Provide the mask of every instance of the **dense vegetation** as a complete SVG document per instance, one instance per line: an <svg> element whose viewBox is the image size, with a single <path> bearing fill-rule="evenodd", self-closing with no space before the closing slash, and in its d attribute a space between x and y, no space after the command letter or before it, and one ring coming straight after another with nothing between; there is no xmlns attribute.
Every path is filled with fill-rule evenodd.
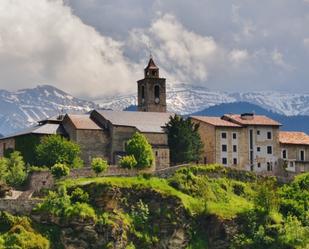
<svg viewBox="0 0 309 249"><path fill-rule="evenodd" d="M59 135L53 135L47 136L42 138L40 143L36 147L36 155L37 165L51 167L58 163L65 164L75 168L82 167L83 163L80 157L81 151L80 146L74 142L70 141L63 137Z"/></svg>
<svg viewBox="0 0 309 249"><path fill-rule="evenodd" d="M203 232L207 226L208 217L218 217L221 222L228 222L232 220L237 224L237 233L229 240L227 248L236 249L250 248L254 249L265 248L276 249L309 248L309 226L308 222L309 192L309 174L300 175L292 183L279 186L274 178L258 178L247 172L239 172L213 165L215 166L196 166L179 170L167 180L146 175L138 177L115 177L89 178L73 180L68 179L60 183L58 191L50 192L43 203L37 208L37 212L49 214L59 217L67 222L74 219L91 221L97 226L110 227L115 229L120 227L126 248L155 248L160 242L162 236L159 226L160 222L177 223L181 223L183 219L189 219L190 226L189 231L190 242L187 249L201 249L207 248L207 233ZM97 198L103 194L111 191L128 193L113 200L117 202L111 211L98 206ZM178 204L184 208L184 213L180 214L174 211L179 209ZM159 201L157 194L162 198L159 211L155 203ZM106 243L106 248L113 248L113 242L109 240L109 247ZM133 191L134 195L128 194L129 189ZM147 194L141 195L137 193L145 193L146 190Z"/></svg>
<svg viewBox="0 0 309 249"><path fill-rule="evenodd" d="M198 132L199 126L198 124L194 124L191 119L186 119L180 116L176 115L171 117L169 121L166 126L166 131L168 135L168 142L170 150L170 156L171 162L175 165L185 163L195 162L199 161L203 144L201 140L200 136Z"/></svg>
<svg viewBox="0 0 309 249"><path fill-rule="evenodd" d="M44 249L53 248L61 248L60 237L63 232L63 226L72 227L85 225L88 229L92 228L103 238L97 239L101 244L93 244L91 248L122 248L130 249L139 248L159 248L160 243L173 233L174 229L185 228L184 236L188 238L187 249L203 249L212 248L213 239L207 229L211 226L222 224L232 231L230 237L225 235L215 239L221 239L226 243L224 248L237 249L309 249L309 173L297 176L290 184L279 185L274 178L258 178L249 172L242 172L215 165L207 166L193 166L178 170L168 178L159 178L146 174L136 177L105 177L70 179L59 181L56 189L47 193L43 202L34 210L34 215L43 217L45 225L34 222L27 218L15 217L5 213L0 213L0 248ZM105 169L106 163L100 159L96 159L93 163L98 173ZM85 236L77 230L73 230L74 239ZM110 234L111 238L104 236L104 234ZM15 152L12 161L15 156L21 156Z"/></svg>
<svg viewBox="0 0 309 249"><path fill-rule="evenodd" d="M139 169L148 168L152 166L154 162L154 157L152 147L149 143L147 139L143 134L136 132L128 142L126 143L125 150L128 155L129 156L125 156L120 162L120 165L125 168L137 168Z"/></svg>

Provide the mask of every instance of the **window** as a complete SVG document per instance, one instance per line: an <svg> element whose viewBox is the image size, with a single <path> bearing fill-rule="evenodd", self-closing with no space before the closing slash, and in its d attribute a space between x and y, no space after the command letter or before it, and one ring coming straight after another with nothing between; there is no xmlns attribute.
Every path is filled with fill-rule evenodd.
<svg viewBox="0 0 309 249"><path fill-rule="evenodd" d="M260 152L261 151L261 147L257 147L257 152Z"/></svg>
<svg viewBox="0 0 309 249"><path fill-rule="evenodd" d="M160 86L158 85L156 85L154 89L154 92L155 98L159 98L160 96Z"/></svg>
<svg viewBox="0 0 309 249"><path fill-rule="evenodd" d="M158 151L155 151L155 156L158 157Z"/></svg>
<svg viewBox="0 0 309 249"><path fill-rule="evenodd" d="M267 154L271 155L272 153L272 146L267 146Z"/></svg>
<svg viewBox="0 0 309 249"><path fill-rule="evenodd" d="M267 162L267 171L272 171L273 167L272 168L272 163L271 162Z"/></svg>
<svg viewBox="0 0 309 249"><path fill-rule="evenodd" d="M233 164L236 165L238 164L238 162L237 158L234 158L233 160Z"/></svg>
<svg viewBox="0 0 309 249"><path fill-rule="evenodd" d="M207 157L204 157L204 164L207 164Z"/></svg>
<svg viewBox="0 0 309 249"><path fill-rule="evenodd" d="M226 132L222 132L221 134L221 138L224 139L228 138L227 137L227 133Z"/></svg>
<svg viewBox="0 0 309 249"><path fill-rule="evenodd" d="M257 130L257 135L260 135L260 130Z"/></svg>
<svg viewBox="0 0 309 249"><path fill-rule="evenodd" d="M222 145L222 152L227 152L227 145Z"/></svg>
<svg viewBox="0 0 309 249"><path fill-rule="evenodd" d="M282 151L282 157L283 159L287 159L287 151L288 150L284 149Z"/></svg>
<svg viewBox="0 0 309 249"><path fill-rule="evenodd" d="M237 145L233 145L233 152L237 152Z"/></svg>
<svg viewBox="0 0 309 249"><path fill-rule="evenodd" d="M233 133L233 139L236 140L237 138L237 133Z"/></svg>
<svg viewBox="0 0 309 249"><path fill-rule="evenodd" d="M223 165L227 165L227 158L222 158L222 163Z"/></svg>
<svg viewBox="0 0 309 249"><path fill-rule="evenodd" d="M145 99L145 86L141 86L141 98L144 99Z"/></svg>
<svg viewBox="0 0 309 249"><path fill-rule="evenodd" d="M259 169L261 167L261 163L258 163L257 166Z"/></svg>
<svg viewBox="0 0 309 249"><path fill-rule="evenodd" d="M272 138L272 132L267 132L267 139L271 140Z"/></svg>
<svg viewBox="0 0 309 249"><path fill-rule="evenodd" d="M300 152L300 161L305 161L305 152L306 151L302 150Z"/></svg>
<svg viewBox="0 0 309 249"><path fill-rule="evenodd" d="M289 165L290 168L293 168L294 166L294 162L290 162Z"/></svg>

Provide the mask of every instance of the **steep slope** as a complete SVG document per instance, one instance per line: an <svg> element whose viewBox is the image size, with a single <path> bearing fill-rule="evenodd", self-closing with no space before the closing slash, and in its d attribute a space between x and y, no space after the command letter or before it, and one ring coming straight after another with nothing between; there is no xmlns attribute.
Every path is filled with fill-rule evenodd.
<svg viewBox="0 0 309 249"><path fill-rule="evenodd" d="M40 86L33 89L26 89L15 92L11 92L3 90L0 90L0 134L6 135L34 124L39 120L59 114L62 112L67 112L71 113L78 112L86 112L96 107L94 103L76 98L56 88L46 85Z"/></svg>

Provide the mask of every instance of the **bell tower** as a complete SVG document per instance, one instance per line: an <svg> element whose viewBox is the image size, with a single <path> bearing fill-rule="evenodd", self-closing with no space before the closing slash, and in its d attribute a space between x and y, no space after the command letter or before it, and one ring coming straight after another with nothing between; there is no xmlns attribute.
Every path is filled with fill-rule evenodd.
<svg viewBox="0 0 309 249"><path fill-rule="evenodd" d="M137 82L138 86L138 111L151 112L166 112L166 78L159 78L159 69L156 65L151 57L146 68L144 70L144 79L142 79Z"/></svg>

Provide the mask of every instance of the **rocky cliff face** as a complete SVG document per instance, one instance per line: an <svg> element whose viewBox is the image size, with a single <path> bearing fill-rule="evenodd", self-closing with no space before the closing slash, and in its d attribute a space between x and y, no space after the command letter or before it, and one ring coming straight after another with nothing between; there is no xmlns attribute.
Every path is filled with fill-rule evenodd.
<svg viewBox="0 0 309 249"><path fill-rule="evenodd" d="M132 189L106 186L105 188L96 189L96 185L90 184L84 188L90 194L92 203L94 203L97 209L106 212L108 216L105 221L96 222L85 219L76 219L64 220L50 215L40 214L33 215L33 219L37 222L45 224L60 226L61 232L60 240L65 249L97 249L101 248L126 249L133 248L174 249L183 249L188 248L189 242L195 239L193 235L197 233L205 239L208 238L208 248L217 249L224 249L229 248L229 242L237 231L237 224L232 220L228 220L221 219L214 215L206 216L201 215L194 218L189 215L179 200L170 196L165 196L155 191L142 189L137 191ZM142 200L148 208L149 219L146 224L136 224L133 228L132 225L135 221L130 220L126 214L131 212L139 201ZM129 241L134 242L135 247L130 247ZM142 233L149 234L143 237Z"/></svg>

